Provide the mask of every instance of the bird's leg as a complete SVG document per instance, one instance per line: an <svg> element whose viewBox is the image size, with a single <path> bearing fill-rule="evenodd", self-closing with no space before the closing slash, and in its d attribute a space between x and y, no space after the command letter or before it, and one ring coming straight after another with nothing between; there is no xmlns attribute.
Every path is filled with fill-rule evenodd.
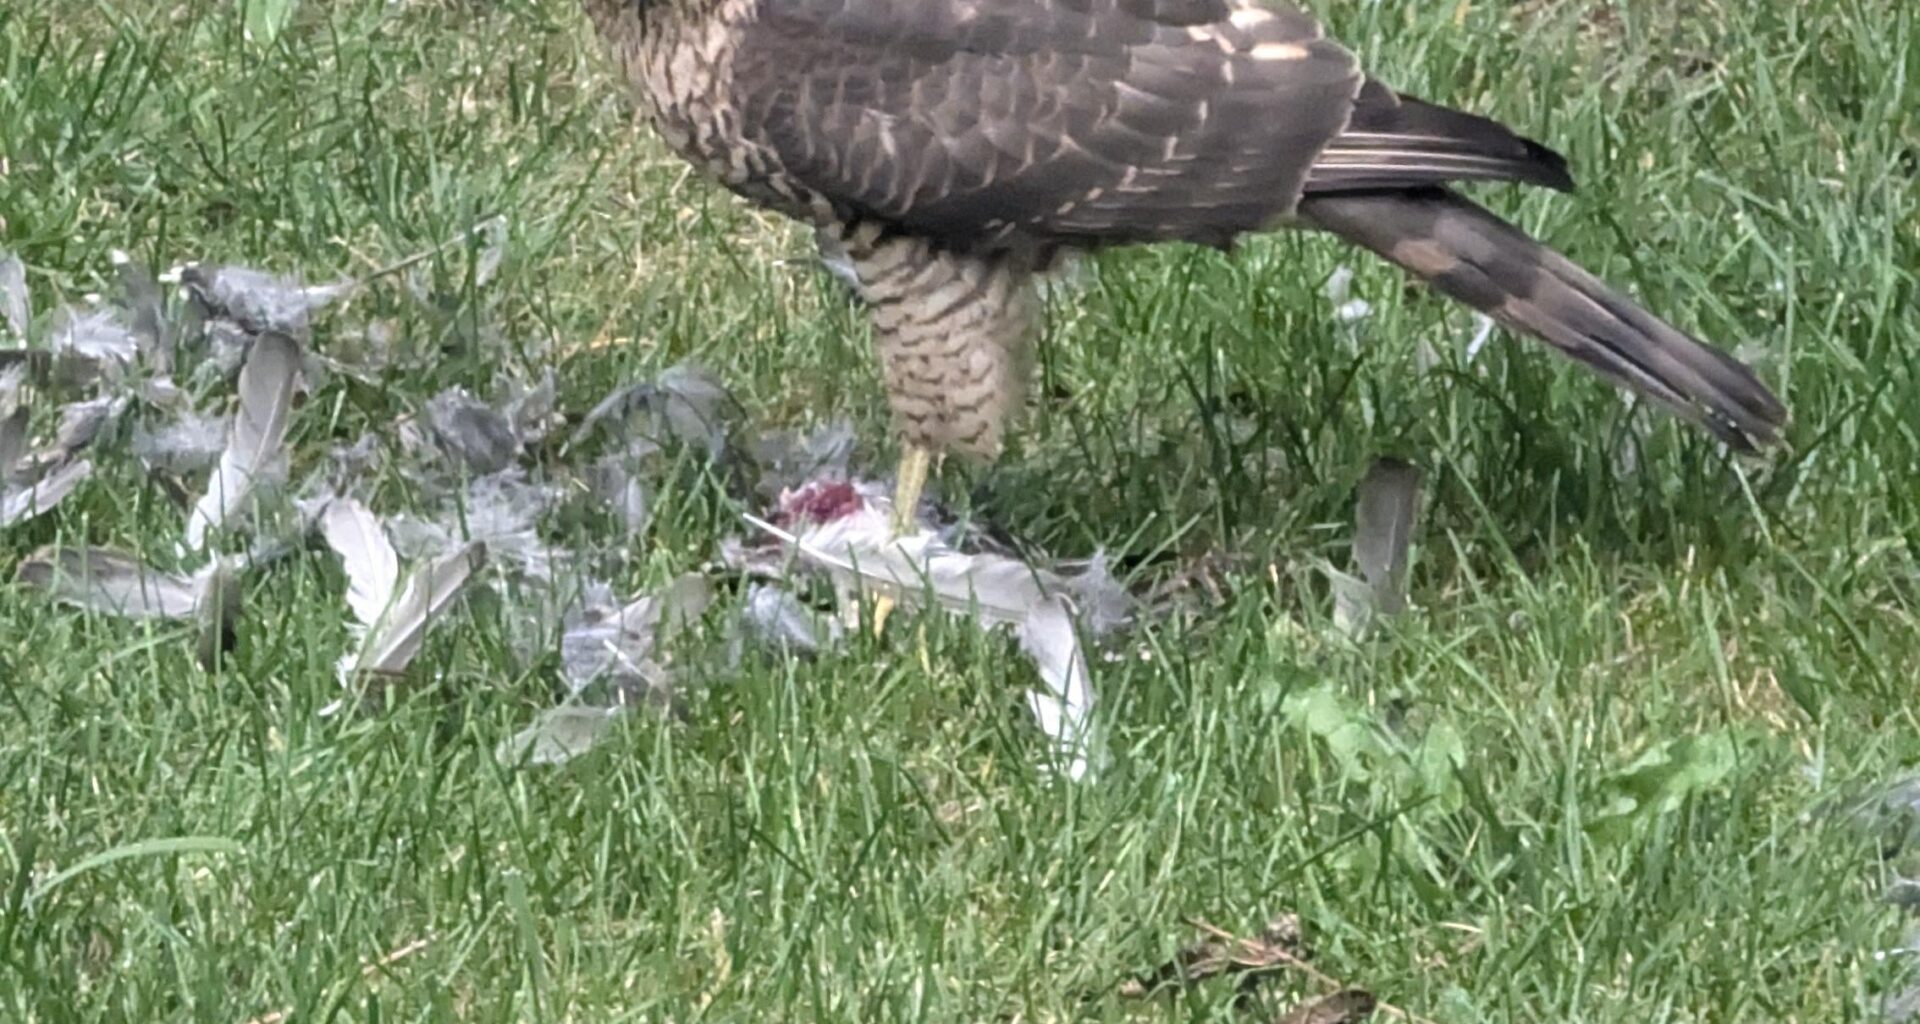
<svg viewBox="0 0 1920 1024"><path fill-rule="evenodd" d="M893 505L893 525L896 538L914 531L917 524L917 509L931 466L932 454L929 449L918 444L908 443L904 447L898 468Z"/></svg>
<svg viewBox="0 0 1920 1024"><path fill-rule="evenodd" d="M932 463L932 453L927 447L909 442L904 447L897 471L892 522L893 535L895 539L913 532L917 529L917 509ZM896 603L892 596L883 594L876 599L873 608L873 630L876 636L881 633Z"/></svg>

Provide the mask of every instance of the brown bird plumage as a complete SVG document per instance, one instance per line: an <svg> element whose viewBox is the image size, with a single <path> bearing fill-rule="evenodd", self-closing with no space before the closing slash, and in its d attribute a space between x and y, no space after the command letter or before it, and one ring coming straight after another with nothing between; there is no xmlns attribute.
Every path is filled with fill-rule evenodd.
<svg viewBox="0 0 1920 1024"><path fill-rule="evenodd" d="M661 136L683 156L741 195L826 230L846 248L870 306L892 413L909 450L993 455L1020 394L1032 320L1031 278L1062 252L1168 240L1225 246L1244 233L1287 227L1321 229L1374 251L1437 288L1694 421L1741 451L1778 440L1785 409L1747 367L1651 315L1562 256L1447 188L1460 180L1514 181L1568 190L1573 184L1561 156L1487 119L1402 96L1372 77L1308 15L1287 4L1236 0L584 0Z"/></svg>

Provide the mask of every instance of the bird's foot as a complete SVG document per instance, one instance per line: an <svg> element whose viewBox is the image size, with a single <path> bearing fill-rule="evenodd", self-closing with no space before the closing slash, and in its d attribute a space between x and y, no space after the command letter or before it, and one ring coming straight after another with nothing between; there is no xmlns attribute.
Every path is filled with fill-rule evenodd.
<svg viewBox="0 0 1920 1024"><path fill-rule="evenodd" d="M904 447L897 472L892 514L893 535L896 539L916 531L918 525L917 510L933 461L932 453L928 448L909 443ZM896 604L892 595L880 595L873 605L873 631L876 636L880 635Z"/></svg>

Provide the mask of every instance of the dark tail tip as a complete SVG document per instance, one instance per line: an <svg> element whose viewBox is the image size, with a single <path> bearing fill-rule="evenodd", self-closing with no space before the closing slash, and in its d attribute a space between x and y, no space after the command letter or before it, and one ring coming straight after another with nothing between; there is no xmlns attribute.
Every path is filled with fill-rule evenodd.
<svg viewBox="0 0 1920 1024"><path fill-rule="evenodd" d="M1664 322L1569 260L1488 211L1442 188L1312 196L1299 207L1306 219L1405 268L1442 293L1477 308L1505 326L1532 335L1614 383L1644 395L1710 431L1737 451L1750 453L1779 442L1788 414L1783 404L1751 369L1730 355Z"/></svg>
<svg viewBox="0 0 1920 1024"><path fill-rule="evenodd" d="M1529 182L1554 190L1570 193L1576 190L1576 183L1566 158L1558 152L1544 145L1523 137L1519 141L1527 149L1528 158L1527 163L1533 174Z"/></svg>

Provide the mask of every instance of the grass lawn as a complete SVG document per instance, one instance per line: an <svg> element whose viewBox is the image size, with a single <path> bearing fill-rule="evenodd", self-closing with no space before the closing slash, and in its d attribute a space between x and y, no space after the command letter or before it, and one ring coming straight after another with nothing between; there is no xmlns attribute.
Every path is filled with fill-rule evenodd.
<svg viewBox="0 0 1920 1024"><path fill-rule="evenodd" d="M1331 28L1400 88L1494 114L1567 152L1583 185L1575 196L1475 190L1652 307L1753 360L1792 406L1791 451L1751 464L1504 334L1470 357L1471 317L1328 239L1257 238L1231 256L1178 248L1110 253L1082 268L1076 302L1051 302L1032 406L1013 452L990 472L949 466L936 491L994 529L1062 557L1106 548L1137 589L1201 578L1177 613L1149 616L1093 667L1114 763L1081 785L1051 777L1022 696L1035 679L1010 642L950 618L911 614L811 661L763 654L693 680L682 722L631 715L601 747L559 768L501 766L493 747L555 701L555 657L526 661L506 637L513 601L477 593L427 643L422 684L369 711L323 718L349 638L338 563L319 546L248 577L237 647L208 672L185 626L129 624L0 586L0 1021L1265 1021L1315 982L1280 974L1264 1019L1245 1016L1221 983L1135 1002L1113 991L1196 937L1192 918L1248 934L1282 911L1299 914L1317 969L1429 1022L1851 1021L1887 1019L1916 978L1894 884L1920 867L1898 785L1920 760L1911 696L1920 652L1920 8L1894 0L1383 1L1324 5ZM279 2L9 0L0 11L0 246L21 254L38 310L112 288L114 248L161 267L200 258L331 280L428 248L496 214L508 224L500 276L478 288L460 246L430 262L431 304L386 279L315 322L313 348L339 353L380 323L427 365L319 387L293 423L294 478L369 429L382 434L450 385L495 397L505 376L557 370L562 410L576 418L613 387L690 359L715 371L759 430L852 418L869 473L890 464L883 403L860 315L813 262L809 236L698 182L635 127L581 16L567 0L358 0ZM1356 481L1384 453L1424 467L1428 491L1408 614L1360 644L1338 636L1319 560L1345 561ZM726 481L687 454L662 481L648 530L628 537L597 513L546 523L555 543L621 554L613 583L631 592L701 566L740 525ZM0 580L40 546L89 540L170 558L181 511L122 448L57 512L0 536ZM1344 263L1373 315L1340 324L1322 285ZM420 502L418 481L394 471L366 488L384 512Z"/></svg>

